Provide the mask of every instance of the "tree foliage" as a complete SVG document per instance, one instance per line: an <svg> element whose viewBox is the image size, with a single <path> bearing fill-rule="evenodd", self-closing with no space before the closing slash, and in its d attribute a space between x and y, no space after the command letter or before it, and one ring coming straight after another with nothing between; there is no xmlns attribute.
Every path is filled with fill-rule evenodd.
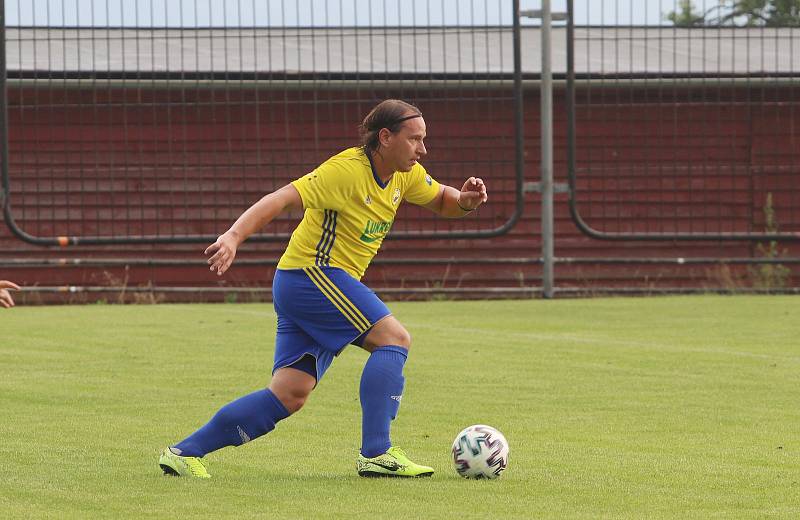
<svg viewBox="0 0 800 520"><path fill-rule="evenodd" d="M670 12L664 17L675 25L681 27L686 27L703 26L705 23L705 19L703 13L695 12L693 4L691 0L679 0L676 11Z"/></svg>
<svg viewBox="0 0 800 520"><path fill-rule="evenodd" d="M748 26L795 27L800 26L800 0L721 0L708 8L703 5L703 10L698 10L693 0L679 0L675 10L666 14L665 19L680 27L713 26Z"/></svg>

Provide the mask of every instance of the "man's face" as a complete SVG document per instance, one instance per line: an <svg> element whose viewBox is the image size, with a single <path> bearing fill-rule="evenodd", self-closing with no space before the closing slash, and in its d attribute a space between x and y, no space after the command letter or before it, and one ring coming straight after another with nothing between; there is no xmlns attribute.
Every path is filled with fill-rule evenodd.
<svg viewBox="0 0 800 520"><path fill-rule="evenodd" d="M393 134L389 132L385 141L382 153L385 159L394 166L395 171L406 172L410 171L416 162L427 154L423 141L426 136L426 126L423 117L418 117L405 121L398 132Z"/></svg>

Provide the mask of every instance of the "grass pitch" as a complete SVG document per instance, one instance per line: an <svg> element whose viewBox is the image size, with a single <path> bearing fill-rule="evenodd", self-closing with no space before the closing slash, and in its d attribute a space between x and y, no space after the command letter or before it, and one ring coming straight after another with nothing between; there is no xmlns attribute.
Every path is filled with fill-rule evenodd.
<svg viewBox="0 0 800 520"><path fill-rule="evenodd" d="M393 303L389 306L413 334L414 342L406 369L407 385L400 414L393 426L393 441L406 448L413 459L436 467L434 478L419 480L364 480L354 474L360 436L359 375L367 354L352 346L337 359L303 410L268 435L240 448L227 448L206 457L213 480L201 481L162 476L156 462L160 449L192 432L228 401L268 384L273 352L274 315L270 305L202 305L21 307L0 311L0 513L3 518L174 517L253 518L499 518L798 518L800 505L800 297L690 297L537 301ZM505 433L511 447L509 468L498 481L465 481L453 472L448 448L458 430L473 423L491 424Z"/></svg>

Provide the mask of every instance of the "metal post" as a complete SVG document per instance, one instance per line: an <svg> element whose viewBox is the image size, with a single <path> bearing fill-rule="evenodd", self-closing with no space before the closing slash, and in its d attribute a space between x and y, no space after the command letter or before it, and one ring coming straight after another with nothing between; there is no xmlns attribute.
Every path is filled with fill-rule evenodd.
<svg viewBox="0 0 800 520"><path fill-rule="evenodd" d="M10 215L9 189L10 190L8 171L8 131L7 101L6 56L5 33L5 2L0 0L0 210L4 213L7 223Z"/></svg>
<svg viewBox="0 0 800 520"><path fill-rule="evenodd" d="M542 254L543 265L542 272L543 298L553 298L554 286L554 244L553 189L553 177L552 96L551 43L551 8L549 0L542 0L541 19L541 164L541 226Z"/></svg>
<svg viewBox="0 0 800 520"><path fill-rule="evenodd" d="M537 183L526 183L525 187L529 191L537 191L541 193L542 284L542 293L545 298L552 298L554 294L554 232L553 199L554 191L567 192L568 188L566 184L555 185L553 181L552 92L551 48L551 26L553 20L568 20L568 13L552 13L549 0L542 0L542 9L521 11L520 16L541 19L541 81L540 85L541 107L541 181Z"/></svg>
<svg viewBox="0 0 800 520"><path fill-rule="evenodd" d="M523 94L521 52L521 29L520 18L522 14L520 10L519 0L512 0L513 12L513 53L514 73L513 77L515 141L516 207L524 210L525 203L524 196L524 141Z"/></svg>

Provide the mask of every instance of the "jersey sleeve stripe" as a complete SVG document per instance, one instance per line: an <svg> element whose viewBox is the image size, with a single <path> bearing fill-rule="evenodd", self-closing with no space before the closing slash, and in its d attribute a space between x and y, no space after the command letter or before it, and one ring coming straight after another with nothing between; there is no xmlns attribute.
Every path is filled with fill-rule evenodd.
<svg viewBox="0 0 800 520"><path fill-rule="evenodd" d="M337 224L338 212L334 211L331 211L332 217L332 222L330 228L330 233L329 240L326 246L323 246L323 258L325 266L329 266L330 258L330 253L332 249L334 243L336 239L336 228Z"/></svg>
<svg viewBox="0 0 800 520"><path fill-rule="evenodd" d="M318 267L303 268L306 273L312 281L320 290L360 332L366 331L371 325L369 321L360 311L333 283Z"/></svg>
<svg viewBox="0 0 800 520"><path fill-rule="evenodd" d="M320 257L321 247L326 235L326 230L328 222L329 217L327 209L324 212L324 217L320 239L316 247L316 255L315 262L318 266L320 263Z"/></svg>
<svg viewBox="0 0 800 520"><path fill-rule="evenodd" d="M326 265L325 250L328 241L332 232L332 226L333 212L329 210L324 210L324 217L321 236L316 248L316 256L315 260L316 265Z"/></svg>

